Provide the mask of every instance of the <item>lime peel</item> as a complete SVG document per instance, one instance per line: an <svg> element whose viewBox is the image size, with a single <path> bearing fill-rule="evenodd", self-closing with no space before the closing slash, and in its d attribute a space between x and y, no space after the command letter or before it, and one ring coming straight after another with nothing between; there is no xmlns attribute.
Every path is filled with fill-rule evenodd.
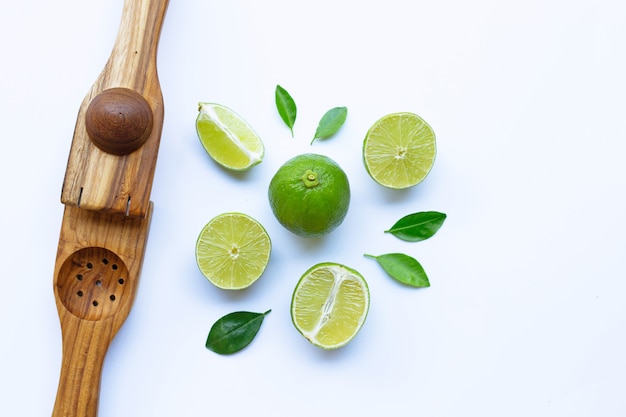
<svg viewBox="0 0 626 417"><path fill-rule="evenodd" d="M350 200L350 188L347 175L335 161L323 155L309 153L299 155L285 162L277 171L271 180L268 189L268 199L273 213L280 224L293 233L306 238L322 236L331 232L342 223L348 212Z"/></svg>

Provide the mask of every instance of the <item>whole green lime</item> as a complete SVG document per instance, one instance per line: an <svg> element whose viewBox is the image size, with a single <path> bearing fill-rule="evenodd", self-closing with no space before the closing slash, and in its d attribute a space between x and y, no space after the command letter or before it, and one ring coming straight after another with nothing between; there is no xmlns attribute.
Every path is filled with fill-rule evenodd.
<svg viewBox="0 0 626 417"><path fill-rule="evenodd" d="M269 203L274 214L280 224L295 234L304 237L315 237L328 234L342 223L348 211L350 200L350 189L347 176L340 166L333 160L323 155L309 153L297 156L284 163L277 171L271 180L268 192Z"/></svg>

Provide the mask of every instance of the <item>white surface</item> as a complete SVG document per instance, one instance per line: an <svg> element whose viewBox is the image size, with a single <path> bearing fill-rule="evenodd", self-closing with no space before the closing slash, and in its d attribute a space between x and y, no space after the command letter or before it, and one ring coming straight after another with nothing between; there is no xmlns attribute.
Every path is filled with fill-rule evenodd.
<svg viewBox="0 0 626 417"><path fill-rule="evenodd" d="M214 2L171 1L159 45L159 72L167 110L152 197L155 209L141 282L135 306L107 355L102 383L100 417L175 416L233 415L370 416L626 416L626 318L624 256L626 249L626 123L626 48L626 3L617 0L445 1L434 2L325 0L302 3L275 0ZM46 416L53 408L61 357L61 338L51 284L62 212L59 197L78 106L108 57L118 26L123 1L37 1L4 3L0 21L3 63L0 67L2 221L2 299L0 303L0 416ZM352 202L346 222L327 238L308 241L289 234L273 218L265 196L270 177L287 158L308 151L326 154L344 166L352 185ZM292 290L301 273L319 261L339 261L360 270L370 282L372 301L369 317L358 338L341 350L326 353L310 345L292 326L288 312ZM247 291L229 294L213 287L197 271L193 248L200 229L214 215L230 210L245 211L264 223L273 241L272 260L263 278ZM438 158L427 181L404 193L380 188L368 177L362 165L360 149L365 132L380 116L397 111L413 111L428 120L438 136ZM266 160L246 175L233 175L217 167L201 149L194 127L198 101L215 101L235 109L258 131L266 145ZM253 344L235 356L223 357L206 350L203 344L211 324L223 314L237 310L263 311L272 309ZM432 288L417 290L397 285L362 253L408 252L422 262L431 280ZM401 216L419 210L440 210L449 215L441 231L429 241L409 245L381 232ZM308 146L318 120L327 109L343 104L349 108L347 123L335 138ZM300 107L293 140L275 110L274 89L278 83L290 91Z"/></svg>

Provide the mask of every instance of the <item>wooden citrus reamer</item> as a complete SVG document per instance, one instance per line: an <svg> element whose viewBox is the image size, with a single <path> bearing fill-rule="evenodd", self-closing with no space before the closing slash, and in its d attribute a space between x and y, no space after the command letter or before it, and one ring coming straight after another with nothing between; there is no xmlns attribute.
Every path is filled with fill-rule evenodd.
<svg viewBox="0 0 626 417"><path fill-rule="evenodd" d="M156 67L156 56L161 29L169 0L124 0L120 27L109 59L80 106L62 188L61 201L65 205L54 272L53 288L62 331L62 364L53 417L97 417L102 368L108 347L130 312L138 286L152 212L150 197L163 123L163 100Z"/></svg>

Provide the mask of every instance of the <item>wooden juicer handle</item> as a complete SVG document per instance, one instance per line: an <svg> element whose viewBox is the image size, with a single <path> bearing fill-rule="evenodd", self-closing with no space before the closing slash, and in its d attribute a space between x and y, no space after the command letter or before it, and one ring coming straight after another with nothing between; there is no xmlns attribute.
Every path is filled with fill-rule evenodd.
<svg viewBox="0 0 626 417"><path fill-rule="evenodd" d="M121 22L112 52L103 70L84 99L79 110L60 200L65 204L93 210L121 214L133 217L144 217L147 213L150 193L155 169L163 122L163 98L158 78L156 60L161 28L169 0L125 0Z"/></svg>

